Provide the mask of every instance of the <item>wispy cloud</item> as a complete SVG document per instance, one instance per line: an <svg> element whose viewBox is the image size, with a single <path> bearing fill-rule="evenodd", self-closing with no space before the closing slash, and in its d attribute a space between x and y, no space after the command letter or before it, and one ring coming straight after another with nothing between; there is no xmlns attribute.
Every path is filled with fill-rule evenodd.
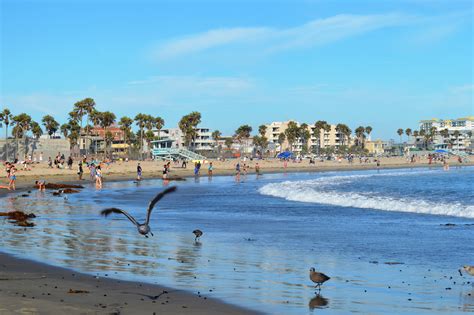
<svg viewBox="0 0 474 315"><path fill-rule="evenodd" d="M159 59L166 59L190 54L224 46L235 45L263 45L267 52L277 51L302 47L327 44L353 36L384 28L405 25L414 21L417 17L398 13L390 13L386 14L360 15L343 14L321 19L314 20L296 27L282 28L260 27L223 28L210 30L202 33L188 35L180 38L172 39L157 46L152 54Z"/></svg>

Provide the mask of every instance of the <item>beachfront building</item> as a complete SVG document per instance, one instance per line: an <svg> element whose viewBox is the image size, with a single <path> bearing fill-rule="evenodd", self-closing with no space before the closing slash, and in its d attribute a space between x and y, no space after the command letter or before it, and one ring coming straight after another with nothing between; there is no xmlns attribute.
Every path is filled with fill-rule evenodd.
<svg viewBox="0 0 474 315"><path fill-rule="evenodd" d="M78 143L81 155L84 154L93 152L97 154L104 154L106 150L106 145L105 136L109 131L112 135L112 140L109 148L107 149L109 154L110 153L116 156L121 156L126 154L129 148L129 144L125 143L125 135L124 131L120 129L117 125L113 125L105 129L99 126L96 126L91 129L89 133L82 132L81 136L78 140Z"/></svg>
<svg viewBox="0 0 474 315"><path fill-rule="evenodd" d="M336 125L331 125L327 130L321 129L320 132L319 141L318 139L314 124L308 124L308 130L310 134L310 138L307 141L307 146L310 152L317 152L318 149L324 149L330 147L336 148L342 145L350 146L352 142L352 138L346 136L336 130ZM281 133L285 133L289 123L292 121L296 122L298 126L301 126L299 122L292 120L281 122L273 122L266 125L267 129L265 135L269 142L273 144L277 152L281 152L289 149L289 144L286 139L281 145L279 142L279 137ZM299 139L292 145L292 151L298 154L302 152L304 144L303 139Z"/></svg>
<svg viewBox="0 0 474 315"><path fill-rule="evenodd" d="M392 147L388 142L378 139L376 140L369 140L365 141L365 149L367 150L370 155L374 155L375 156L384 154L386 150L387 149Z"/></svg>
<svg viewBox="0 0 474 315"><path fill-rule="evenodd" d="M156 137L163 141L169 142L170 147L175 148L186 148L185 145L184 135L180 128L166 128L168 129L154 130L153 131ZM212 137L212 133L209 128L203 128L201 127L196 129L196 136L193 147L194 151L201 152L210 151L214 150L215 143Z"/></svg>
<svg viewBox="0 0 474 315"><path fill-rule="evenodd" d="M474 116L470 116L466 117L453 119L441 119L421 120L419 124L420 131L424 131L425 133L429 133L434 129L433 145L435 149L450 149L458 151L462 151L471 150L474 142Z"/></svg>

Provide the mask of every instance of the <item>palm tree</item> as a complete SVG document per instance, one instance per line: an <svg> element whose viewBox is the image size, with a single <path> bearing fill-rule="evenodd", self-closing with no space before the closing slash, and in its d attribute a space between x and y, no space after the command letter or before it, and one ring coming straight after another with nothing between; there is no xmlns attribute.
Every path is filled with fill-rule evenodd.
<svg viewBox="0 0 474 315"><path fill-rule="evenodd" d="M64 137L67 138L69 134L69 125L65 123L60 126L60 130Z"/></svg>
<svg viewBox="0 0 474 315"><path fill-rule="evenodd" d="M43 132L40 126L37 122L33 121L31 123L31 130L33 135L36 140L38 140L43 133Z"/></svg>
<svg viewBox="0 0 474 315"><path fill-rule="evenodd" d="M400 137L400 143L402 143L402 136L404 132L405 131L401 128L400 127L397 131L397 133Z"/></svg>
<svg viewBox="0 0 474 315"><path fill-rule="evenodd" d="M407 134L408 140L409 142L410 138L410 137L412 133L412 129L410 128L406 128L405 131L406 136Z"/></svg>
<svg viewBox="0 0 474 315"><path fill-rule="evenodd" d="M366 126L365 129L365 133L366 131L367 136L369 139L370 141L370 135L373 130L374 129L370 126Z"/></svg>
<svg viewBox="0 0 474 315"><path fill-rule="evenodd" d="M124 133L124 143L128 145L127 152L128 150L128 155L130 155L130 150L129 140L130 142L131 125L133 124L133 120L130 118L126 116L122 117L121 116L119 123L118 123L122 132Z"/></svg>
<svg viewBox="0 0 474 315"><path fill-rule="evenodd" d="M337 125L336 126L336 132L338 132L341 137L341 146L344 146L346 138L347 138L349 142L349 138L352 132L350 128L347 125L343 124L339 124Z"/></svg>
<svg viewBox="0 0 474 315"><path fill-rule="evenodd" d="M31 117L25 113L22 113L18 115L13 117L13 121L15 121L16 126L18 129L17 133L21 131L21 134L24 139L24 153L26 156L27 150L27 139L26 135L29 130L31 129L31 125L32 121Z"/></svg>
<svg viewBox="0 0 474 315"><path fill-rule="evenodd" d="M53 134L57 131L59 127L59 123L53 117L49 115L45 115L42 119L42 122L50 138L51 138Z"/></svg>
<svg viewBox="0 0 474 315"><path fill-rule="evenodd" d="M165 123L164 119L160 117L156 117L155 120L155 127L158 131L158 139L162 138L161 137L160 133Z"/></svg>
<svg viewBox="0 0 474 315"><path fill-rule="evenodd" d="M140 141L139 145L140 151L140 159L142 159L143 147L143 130L145 127L147 116L148 115L140 113L136 115L134 119L136 123L136 124L139 128L139 137Z"/></svg>
<svg viewBox="0 0 474 315"><path fill-rule="evenodd" d="M184 136L184 140L185 144L188 148L192 144L193 150L195 146L195 141L197 134L196 129L197 125L201 122L201 114L198 112L191 112L191 113L182 117L178 125Z"/></svg>
<svg viewBox="0 0 474 315"><path fill-rule="evenodd" d="M265 125L260 125L258 129L258 131L261 137L262 135L262 137L265 136L267 130L267 126Z"/></svg>
<svg viewBox="0 0 474 315"><path fill-rule="evenodd" d="M0 122L3 122L5 125L5 141L6 149L5 160L8 160L9 147L8 146L8 128L11 123L12 123L13 117L13 116L8 108L4 108L2 112L0 112Z"/></svg>
<svg viewBox="0 0 474 315"><path fill-rule="evenodd" d="M310 138L310 133L308 129L308 124L304 123L302 123L298 131L298 137L301 141L302 143L302 149L301 153L303 154L307 154L308 152L308 141Z"/></svg>
<svg viewBox="0 0 474 315"><path fill-rule="evenodd" d="M94 108L93 107L89 113L88 112L88 117L91 123L93 124L94 128L100 126L100 121L102 113ZM98 153L97 152L97 138L94 142L94 154ZM97 135L97 130L96 132L96 137ZM91 131L91 135L92 137L92 133Z"/></svg>
<svg viewBox="0 0 474 315"><path fill-rule="evenodd" d="M316 137L317 141L317 146L318 150L317 154L319 155L321 152L321 130L325 130L328 125L327 121L319 120L315 122L314 135Z"/></svg>
<svg viewBox="0 0 474 315"><path fill-rule="evenodd" d="M100 125L104 130L104 137L107 133L107 128L114 124L116 117L114 113L107 111L101 113L100 121ZM107 157L107 144L106 142L105 154Z"/></svg>
<svg viewBox="0 0 474 315"><path fill-rule="evenodd" d="M229 137L225 139L225 144L229 151L230 150L231 150L233 143L233 139L230 137Z"/></svg>
<svg viewBox="0 0 474 315"><path fill-rule="evenodd" d="M216 130L212 132L211 136L214 141L215 141L215 145L216 151L219 151L219 147L218 142L220 140L222 133L218 130ZM217 152L218 154L220 153L218 152Z"/></svg>
<svg viewBox="0 0 474 315"><path fill-rule="evenodd" d="M364 136L365 136L365 128L363 126L359 126L359 127L355 129L355 133L357 138L357 145L360 146L362 144Z"/></svg>
<svg viewBox="0 0 474 315"><path fill-rule="evenodd" d="M248 125L242 125L235 131L235 135L234 135L236 139L240 144L241 148L240 149L242 155L242 144L244 144L244 154L245 152L246 143L250 137L250 135L252 131L252 127Z"/></svg>
<svg viewBox="0 0 474 315"><path fill-rule="evenodd" d="M285 143L286 138L285 133L280 133L278 137L278 142L280 146L280 153L282 152L284 141Z"/></svg>

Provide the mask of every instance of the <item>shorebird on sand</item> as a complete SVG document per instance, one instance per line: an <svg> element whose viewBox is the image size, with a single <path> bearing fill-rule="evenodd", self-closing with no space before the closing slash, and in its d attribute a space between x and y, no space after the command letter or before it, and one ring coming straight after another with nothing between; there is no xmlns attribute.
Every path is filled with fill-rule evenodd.
<svg viewBox="0 0 474 315"><path fill-rule="evenodd" d="M465 265L464 267L463 265L464 270L472 276L474 276L474 266Z"/></svg>
<svg viewBox="0 0 474 315"><path fill-rule="evenodd" d="M149 224L151 213L153 209L157 202L161 199L167 194L175 191L178 187L171 187L157 194L150 202L147 211L147 217L145 223L142 224L138 223L134 217L124 210L116 208L108 208L101 211L102 216L107 216L112 213L120 213L126 216L137 228L138 232L148 238L148 234L151 234L153 237L153 234L150 229Z"/></svg>
<svg viewBox="0 0 474 315"><path fill-rule="evenodd" d="M195 236L195 241L197 242L199 238L203 235L203 232L201 230L197 229L192 232Z"/></svg>
<svg viewBox="0 0 474 315"><path fill-rule="evenodd" d="M321 285L325 282L331 278L322 273L318 272L316 272L315 268L310 268L310 272L309 276L310 280L317 284L316 285L315 288L319 288L319 290L321 289Z"/></svg>

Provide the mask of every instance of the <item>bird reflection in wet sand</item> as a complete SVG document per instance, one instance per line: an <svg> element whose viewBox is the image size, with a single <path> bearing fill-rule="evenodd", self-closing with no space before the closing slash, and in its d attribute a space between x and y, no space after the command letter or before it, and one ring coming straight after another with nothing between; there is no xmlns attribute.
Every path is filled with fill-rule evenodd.
<svg viewBox="0 0 474 315"><path fill-rule="evenodd" d="M316 308L323 308L327 306L329 302L328 299L325 298L319 294L318 294L310 300L308 305L310 310L314 310Z"/></svg>
<svg viewBox="0 0 474 315"><path fill-rule="evenodd" d="M150 217L153 209L157 202L161 199L167 194L175 191L178 188L175 186L166 189L155 196L150 202L147 211L147 217L145 223L142 224L138 223L134 217L124 210L116 208L108 208L101 211L102 216L107 216L113 213L119 213L125 215L137 228L138 232L148 238L148 234L153 235L149 226Z"/></svg>

